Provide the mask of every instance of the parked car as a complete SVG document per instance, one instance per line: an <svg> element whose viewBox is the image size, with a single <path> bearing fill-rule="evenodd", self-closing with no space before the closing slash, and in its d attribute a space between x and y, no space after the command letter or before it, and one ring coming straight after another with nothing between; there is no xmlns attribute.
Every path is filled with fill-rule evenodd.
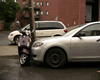
<svg viewBox="0 0 100 80"><path fill-rule="evenodd" d="M47 63L50 66L56 68L63 66L67 62L91 62L91 61L95 62L100 61L100 21L98 22L93 22L82 25L79 27L66 33L66 34L60 37L56 37L48 38L41 39L34 42L31 49L32 50L33 58L34 60Z"/></svg>
<svg viewBox="0 0 100 80"><path fill-rule="evenodd" d="M36 37L37 39L41 38L48 37L61 36L67 32L67 28L66 27L62 22L58 21L35 21L36 31ZM12 42L15 42L17 45L19 38L19 36L22 35L19 31L20 30L18 30L11 32L8 36L8 40ZM30 24L29 24L23 28L21 29L24 30L30 31Z"/></svg>

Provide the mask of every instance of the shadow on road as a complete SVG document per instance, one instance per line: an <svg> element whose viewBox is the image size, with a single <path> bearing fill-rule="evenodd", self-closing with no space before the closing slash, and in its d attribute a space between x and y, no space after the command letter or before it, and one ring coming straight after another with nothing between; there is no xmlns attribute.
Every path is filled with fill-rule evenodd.
<svg viewBox="0 0 100 80"><path fill-rule="evenodd" d="M60 68L55 68L58 69L64 69L69 68L69 69L73 68L77 69L82 68L100 68L99 63L100 62L90 62L84 63L86 62L83 63L79 62L76 62L72 63L68 63L64 66ZM55 69L53 68L52 68L49 66L47 64L33 61L31 62L31 66L34 66L42 68L48 68Z"/></svg>
<svg viewBox="0 0 100 80"><path fill-rule="evenodd" d="M72 62L70 63L66 63L66 65L60 68L56 68L59 69L64 69L68 68L69 69L73 68L77 69L81 68L79 69L86 68L100 68L99 64L100 62ZM32 67L45 68L54 69L52 68L46 64L44 63L39 62L32 60L30 60L30 65L26 66L27 67ZM19 60L19 56L18 55L14 55L12 56L0 56L0 59L17 59L19 62L18 58Z"/></svg>
<svg viewBox="0 0 100 80"><path fill-rule="evenodd" d="M0 56L0 59L18 59L20 57L17 55L8 55L10 56L6 55L8 56Z"/></svg>
<svg viewBox="0 0 100 80"><path fill-rule="evenodd" d="M14 43L10 43L10 44L7 45L9 46L16 46L18 45Z"/></svg>

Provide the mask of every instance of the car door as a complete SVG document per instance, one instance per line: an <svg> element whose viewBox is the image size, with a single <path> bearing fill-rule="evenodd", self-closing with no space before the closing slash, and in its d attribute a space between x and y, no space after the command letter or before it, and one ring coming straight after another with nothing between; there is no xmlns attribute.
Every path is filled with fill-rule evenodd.
<svg viewBox="0 0 100 80"><path fill-rule="evenodd" d="M40 29L39 33L39 37L42 38L47 37L51 37L55 35L55 36L58 35L63 35L64 33L64 28L62 24L55 22L41 22L37 25L39 26L39 31Z"/></svg>
<svg viewBox="0 0 100 80"><path fill-rule="evenodd" d="M71 39L71 49L70 47L71 52L70 56L72 61L95 61L99 60L100 62L100 23L95 23L97 24L93 24L86 27L77 33L77 34L80 33L85 33L85 35L83 36L78 37L74 35Z"/></svg>
<svg viewBox="0 0 100 80"><path fill-rule="evenodd" d="M64 27L61 23L55 22L51 23L53 24L53 28L52 35L54 36L58 36L56 35L60 36L66 33L64 31Z"/></svg>
<svg viewBox="0 0 100 80"><path fill-rule="evenodd" d="M39 30L39 34L38 38L51 37L53 32L52 25L52 23L50 22L40 22L39 24L38 22Z"/></svg>

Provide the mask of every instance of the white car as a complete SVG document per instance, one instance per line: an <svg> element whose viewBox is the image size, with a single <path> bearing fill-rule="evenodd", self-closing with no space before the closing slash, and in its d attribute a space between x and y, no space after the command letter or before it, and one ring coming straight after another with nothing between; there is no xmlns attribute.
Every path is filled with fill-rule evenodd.
<svg viewBox="0 0 100 80"><path fill-rule="evenodd" d="M63 35L67 32L67 28L66 27L62 22L58 21L35 21L36 31L36 37L37 39L47 37L61 36ZM17 45L19 38L19 36L22 35L19 31L20 30L18 30L11 32L8 36L8 40L12 42L15 42ZM29 24L23 28L22 29L22 30L26 30L30 32L30 24Z"/></svg>
<svg viewBox="0 0 100 80"><path fill-rule="evenodd" d="M34 60L42 62L45 62L52 67L56 67L55 68L63 66L66 62L93 62L93 61L95 62L100 61L100 21L96 22L93 22L82 25L81 26L81 27L75 29L68 32L64 35L60 37L48 38L41 39L34 42L31 49L32 50L33 58ZM23 59L26 60L26 58Z"/></svg>

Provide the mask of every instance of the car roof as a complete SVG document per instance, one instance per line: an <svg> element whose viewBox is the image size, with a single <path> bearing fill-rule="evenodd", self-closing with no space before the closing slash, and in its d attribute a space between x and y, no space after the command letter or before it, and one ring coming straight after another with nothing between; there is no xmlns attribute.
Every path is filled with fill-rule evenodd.
<svg viewBox="0 0 100 80"><path fill-rule="evenodd" d="M49 21L34 21L37 22L62 22L60 21L51 21L47 20Z"/></svg>
<svg viewBox="0 0 100 80"><path fill-rule="evenodd" d="M100 21L97 21L88 23L86 24L91 24L100 23Z"/></svg>

